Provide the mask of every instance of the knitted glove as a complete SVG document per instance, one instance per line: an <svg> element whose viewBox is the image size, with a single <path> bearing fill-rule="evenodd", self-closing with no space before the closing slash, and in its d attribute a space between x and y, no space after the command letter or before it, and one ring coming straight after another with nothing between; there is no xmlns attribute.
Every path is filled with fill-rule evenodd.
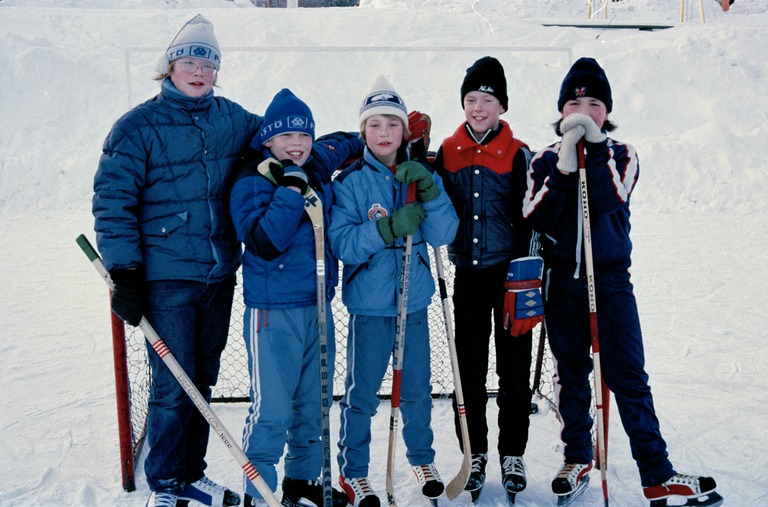
<svg viewBox="0 0 768 507"><path fill-rule="evenodd" d="M394 242L397 237L406 236L415 233L424 217L424 211L420 204L416 203L411 203L404 206L389 216L379 219L376 223L378 231L385 243L389 244Z"/></svg>
<svg viewBox="0 0 768 507"><path fill-rule="evenodd" d="M511 260L509 266L505 286L506 290L504 305L504 328L509 330L511 336L518 336L530 331L533 327L544 319L544 308L541 290L543 266L543 258L535 256Z"/></svg>
<svg viewBox="0 0 768 507"><path fill-rule="evenodd" d="M561 132L565 133L573 128L577 126L582 126L586 132L583 135L588 143L598 143L606 140L607 136L595 123L590 116L580 113L572 113L563 119L560 125Z"/></svg>
<svg viewBox="0 0 768 507"><path fill-rule="evenodd" d="M578 143L585 133L585 128L581 125L573 125L570 129L564 132L560 145L558 157L557 167L561 172L575 173L578 169L577 149Z"/></svg>
<svg viewBox="0 0 768 507"><path fill-rule="evenodd" d="M269 167L275 181L279 186L290 187L294 187L298 188L300 194L304 195L308 189L308 178L305 172L291 160L287 159L278 163L274 161L270 162Z"/></svg>
<svg viewBox="0 0 768 507"><path fill-rule="evenodd" d="M416 198L419 202L424 203L433 200L439 196L440 190L434 182L432 175L429 171L423 164L412 161L407 161L397 166L395 177L397 181L407 184L412 183L416 183L417 191Z"/></svg>
<svg viewBox="0 0 768 507"><path fill-rule="evenodd" d="M143 271L140 269L114 269L110 272L110 276L114 284L111 297L111 303L112 311L119 317L130 325L135 327L139 325L143 314Z"/></svg>

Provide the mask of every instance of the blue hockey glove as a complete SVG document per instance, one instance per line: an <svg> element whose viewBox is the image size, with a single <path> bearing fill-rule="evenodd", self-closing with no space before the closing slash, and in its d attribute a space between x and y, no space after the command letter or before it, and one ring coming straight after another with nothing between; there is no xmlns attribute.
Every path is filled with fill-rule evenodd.
<svg viewBox="0 0 768 507"><path fill-rule="evenodd" d="M541 291L543 267L543 258L536 256L531 256L512 260L509 265L505 286L507 290L504 303L504 328L509 331L511 336L518 336L529 331L544 319L544 311L543 300Z"/></svg>

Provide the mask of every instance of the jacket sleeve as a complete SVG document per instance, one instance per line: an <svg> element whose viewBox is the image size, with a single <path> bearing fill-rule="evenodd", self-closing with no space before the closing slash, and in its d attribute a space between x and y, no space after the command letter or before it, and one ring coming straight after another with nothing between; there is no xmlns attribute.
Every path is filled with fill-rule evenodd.
<svg viewBox="0 0 768 507"><path fill-rule="evenodd" d="M523 215L533 229L545 234L550 232L563 214L575 213L575 210L566 210L564 205L569 194L577 191L578 183L578 173L564 175L557 169L558 154L560 143L556 143L539 151L533 159L527 172L527 178L526 193L523 200Z"/></svg>
<svg viewBox="0 0 768 507"><path fill-rule="evenodd" d="M146 176L147 154L139 128L123 118L117 122L105 140L97 171L94 180L94 194L92 204L92 210L95 220L95 229L98 248L104 260L106 269L139 267L142 263L141 245L139 227L139 207Z"/></svg>
<svg viewBox="0 0 768 507"><path fill-rule="evenodd" d="M426 215L420 225L421 232L426 242L433 246L437 247L450 243L454 238L458 229L459 219L448 195L444 187L442 179L438 173L433 170L432 175L434 182L441 191L437 198L422 204Z"/></svg>
<svg viewBox="0 0 768 507"><path fill-rule="evenodd" d="M609 138L601 143L585 143L586 153L587 184L590 206L590 212L596 215L610 214L624 207L628 201L637 179L639 172L639 166L635 149L630 145L617 142Z"/></svg>
<svg viewBox="0 0 768 507"><path fill-rule="evenodd" d="M230 205L230 212L238 238L251 253L266 260L271 260L282 254L289 247L304 213L304 199L299 193L284 187L277 187L257 170L258 163L254 161L247 165L233 186Z"/></svg>
<svg viewBox="0 0 768 507"><path fill-rule="evenodd" d="M313 145L314 156L318 158L325 167L331 170L331 172L344 165L347 160L351 158L360 158L364 152L365 145L359 133L353 132L333 132L335 133L325 135L318 138Z"/></svg>

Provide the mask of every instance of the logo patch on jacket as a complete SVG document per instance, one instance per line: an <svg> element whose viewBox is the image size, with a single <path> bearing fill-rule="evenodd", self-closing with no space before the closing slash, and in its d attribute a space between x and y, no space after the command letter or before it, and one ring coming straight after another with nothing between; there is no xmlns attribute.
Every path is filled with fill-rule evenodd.
<svg viewBox="0 0 768 507"><path fill-rule="evenodd" d="M384 217L388 216L387 210L378 203L373 203L367 212L369 220L373 221Z"/></svg>

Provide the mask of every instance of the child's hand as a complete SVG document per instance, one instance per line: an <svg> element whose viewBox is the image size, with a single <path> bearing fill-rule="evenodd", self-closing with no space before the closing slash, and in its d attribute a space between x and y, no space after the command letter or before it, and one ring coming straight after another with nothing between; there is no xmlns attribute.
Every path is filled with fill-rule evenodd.
<svg viewBox="0 0 768 507"><path fill-rule="evenodd" d="M440 190L435 183L429 170L420 163L412 161L407 161L397 166L395 178L399 182L407 184L412 183L416 183L417 189L417 193L416 197L419 202L424 203L433 200L439 196Z"/></svg>
<svg viewBox="0 0 768 507"><path fill-rule="evenodd" d="M564 132L560 145L558 156L557 168L565 174L577 172L578 168L577 151L579 142L585 134L585 128L579 124L571 125L569 129ZM563 131L562 123L561 125L561 131Z"/></svg>
<svg viewBox="0 0 768 507"><path fill-rule="evenodd" d="M305 172L291 160L284 160L279 163L275 162L270 162L270 170L277 184L286 187L291 187L297 190L300 194L304 195L308 188L308 178Z"/></svg>
<svg viewBox="0 0 768 507"><path fill-rule="evenodd" d="M421 205L417 203L412 203L404 206L389 216L379 219L376 224L379 233L385 243L389 244L394 242L397 237L410 235L415 233L424 217L424 211Z"/></svg>
<svg viewBox="0 0 768 507"><path fill-rule="evenodd" d="M588 143L597 143L605 141L607 137L595 123L591 117L585 114L579 113L572 113L563 119L560 125L560 129L564 134L575 127L582 126L585 132L582 134Z"/></svg>

